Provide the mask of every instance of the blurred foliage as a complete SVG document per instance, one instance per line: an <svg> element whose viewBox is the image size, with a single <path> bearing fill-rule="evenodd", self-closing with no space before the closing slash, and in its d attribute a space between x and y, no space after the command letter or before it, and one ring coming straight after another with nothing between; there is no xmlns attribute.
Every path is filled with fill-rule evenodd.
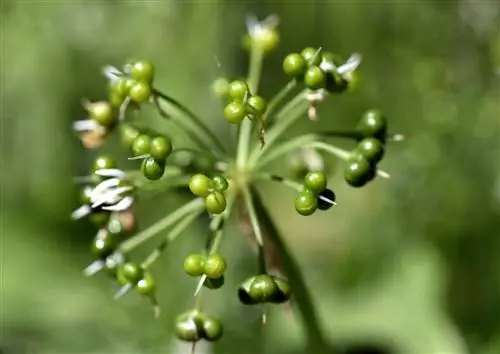
<svg viewBox="0 0 500 354"><path fill-rule="evenodd" d="M268 97L286 82L279 62L286 53L311 45L322 46L346 56L355 51L363 54L362 79L358 91L349 96L332 97L320 109L320 121L313 129L352 128L363 110L377 106L388 115L392 131L407 134L405 143L391 145L382 166L393 175L358 191L346 186L334 161L331 178L340 204L333 212L306 219L297 217L292 207L293 192L262 185L278 225L300 261L319 308L324 327L338 353L454 353L498 353L500 349L500 57L499 2L485 0L427 1L171 1L25 1L3 0L1 10L1 199L2 226L1 353L116 353L189 352L171 340L171 322L180 309L187 307L194 283L184 276L180 265L185 254L203 244L201 223L168 250L155 269L160 279L160 300L164 314L159 321L153 320L147 303L130 295L117 303L111 299L114 290L104 276L85 280L80 271L90 261L87 244L95 232L84 222L70 223L68 215L77 204L77 191L70 177L84 174L93 155L85 152L71 131L71 122L83 115L80 98L98 99L105 94L105 82L99 71L104 64L118 65L129 58L146 58L158 63L158 85L193 108L221 135L227 133L219 104L209 96L209 83L222 73L234 77L245 74L247 61L239 45L247 12L254 12L261 18L273 12L281 16L281 44L278 52L267 58L262 85L263 94ZM209 295L209 310L225 319L227 336L213 349L218 353L294 353L302 342L301 325L280 310L272 311L269 324L261 329L258 314L238 306L233 288L252 271L252 256L242 237L227 237L223 248L232 266L223 291ZM140 223L144 227L178 205L183 196L153 195L140 199ZM290 134L312 128L305 118ZM157 119L158 128L169 132L172 128ZM213 60L214 54L223 65L219 69ZM112 143L105 150L116 153Z"/></svg>

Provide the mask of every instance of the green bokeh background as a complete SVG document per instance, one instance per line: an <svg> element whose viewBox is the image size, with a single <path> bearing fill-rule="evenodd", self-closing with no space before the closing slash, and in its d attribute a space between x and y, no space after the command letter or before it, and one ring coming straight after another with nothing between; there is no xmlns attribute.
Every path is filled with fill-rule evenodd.
<svg viewBox="0 0 500 354"><path fill-rule="evenodd" d="M247 59L240 47L246 13L256 13L260 19L273 12L281 17L279 50L266 59L261 93L268 98L286 82L280 63L284 55L309 45L320 46L347 56L353 52L363 53L360 88L350 95L332 97L320 107L320 121L315 126L304 118L290 133L331 128L351 129L365 109L378 107L389 116L391 131L404 133L409 138L403 143L390 145L381 166L392 174L391 180L379 180L360 190L349 188L342 180L342 165L329 158L331 185L336 191L339 204L336 210L309 218L298 217L292 208L293 192L280 187L261 185L276 222L302 267L327 334L338 353L366 343L396 353L500 353L500 3L496 1L172 1L15 1L3 0L1 14L1 247L1 352L7 354L46 353L189 353L171 338L173 316L190 306L195 282L184 275L181 267L183 256L203 245L204 225L200 222L170 248L155 267L164 316L154 321L146 301L131 295L117 302L112 299L114 287L105 276L85 279L80 272L91 260L87 247L95 231L84 222L70 222L69 214L77 205L77 190L70 177L84 174L95 154L84 151L71 129L72 121L83 116L80 98L98 99L104 97L106 86L99 69L106 64L121 65L127 58L147 58L157 63L157 86L187 104L223 137L228 135L219 103L209 95L210 82L222 74L234 77L246 74ZM253 254L233 224L221 248L231 264L225 288L206 297L206 310L224 319L227 336L213 348L200 348L218 353L299 353L303 337L299 323L274 308L264 329L259 325L259 312L239 307L233 290L253 269ZM145 227L180 205L186 198L170 194L147 195L139 201L140 227ZM115 141L102 149L127 159ZM172 133L173 128L150 116L157 129ZM223 66L215 65L214 54ZM340 146L353 147L342 140Z"/></svg>

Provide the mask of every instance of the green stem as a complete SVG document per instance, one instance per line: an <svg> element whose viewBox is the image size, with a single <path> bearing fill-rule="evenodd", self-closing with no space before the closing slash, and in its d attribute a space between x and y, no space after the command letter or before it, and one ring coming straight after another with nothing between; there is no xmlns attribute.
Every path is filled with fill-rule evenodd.
<svg viewBox="0 0 500 354"><path fill-rule="evenodd" d="M151 238L163 230L174 224L179 220L188 215L192 213L196 213L203 209L204 205L203 199L198 198L189 202L180 208L165 217L133 237L123 242L119 247L121 251L125 253L130 251Z"/></svg>
<svg viewBox="0 0 500 354"><path fill-rule="evenodd" d="M263 247L264 243L263 238L262 231L259 224L257 214L253 202L249 188L246 185L242 187L242 191L245 205L250 221L257 242L259 247Z"/></svg>
<svg viewBox="0 0 500 354"><path fill-rule="evenodd" d="M164 117L171 119L184 130L190 133L190 136L199 144L205 148L209 149L213 148L219 153L223 154L227 152L225 148L211 130L204 124L202 120L198 118L196 114L191 111L182 104L173 98L155 89L154 92L155 97L158 97L162 99L172 107L173 107L183 116L172 115L174 116L169 116L162 108L159 101L155 100L158 108Z"/></svg>
<svg viewBox="0 0 500 354"><path fill-rule="evenodd" d="M263 167L267 164L288 153L295 150L302 148L306 145L318 140L319 136L312 134L302 135L285 142L278 146L268 153L262 156L262 158L258 160L257 168Z"/></svg>
<svg viewBox="0 0 500 354"><path fill-rule="evenodd" d="M309 147L324 151L345 161L347 161L352 155L352 151L348 151L327 143L317 141L307 145ZM376 172L378 176L385 178L390 178L390 174L383 170L376 168Z"/></svg>
<svg viewBox="0 0 500 354"><path fill-rule="evenodd" d="M168 233L166 237L148 257L144 261L141 266L144 268L149 268L161 255L166 247L172 242L197 218L201 215L202 211L200 210L199 212L189 215L182 220Z"/></svg>
<svg viewBox="0 0 500 354"><path fill-rule="evenodd" d="M245 165L247 161L252 134L252 123L249 119L245 119L241 122L238 140L236 163L237 167L241 170L245 170ZM255 49L255 45L251 51L250 58L248 76L247 80L251 94L256 95L258 91L258 88L261 75L263 56L262 50Z"/></svg>
<svg viewBox="0 0 500 354"><path fill-rule="evenodd" d="M307 101L304 100L305 91L302 91L276 114L278 121L270 130L266 139L266 143L262 149L258 146L253 149L250 159L250 165L253 166L257 163L259 157L267 151L279 137L282 134L299 118L307 111L308 105Z"/></svg>
<svg viewBox="0 0 500 354"><path fill-rule="evenodd" d="M319 150L322 150L326 152L343 160L348 160L349 158L352 154L352 152L342 149L327 143L317 141L308 145L308 147L315 148Z"/></svg>
<svg viewBox="0 0 500 354"><path fill-rule="evenodd" d="M304 188L303 184L290 180L286 179L283 177L274 174L270 174L266 173L264 174L260 174L255 176L256 181L257 180L268 181L273 181L278 182L282 184L299 192L301 192Z"/></svg>
<svg viewBox="0 0 500 354"><path fill-rule="evenodd" d="M262 118L262 122L261 135L262 139L263 139L269 123L269 119L273 114L275 109L297 85L297 80L292 80L281 89L270 101L267 108L266 112Z"/></svg>
<svg viewBox="0 0 500 354"><path fill-rule="evenodd" d="M235 200L235 194L231 193L228 197L228 201L226 209L222 214L215 216L210 225L210 228L215 234L212 241L212 245L210 248L209 254L214 254L218 252L222 241L223 233L223 228L229 219L232 212ZM207 278L204 274L200 279L197 285L194 295L197 298L195 308L200 309L201 307L201 296L203 285Z"/></svg>
<svg viewBox="0 0 500 354"><path fill-rule="evenodd" d="M307 353L329 353L331 350L322 332L312 299L300 270L299 266L280 235L258 193L255 189L251 190L253 202L260 221L264 228L267 235L276 248L281 259L284 269L294 293L294 302L300 313L306 330L307 344Z"/></svg>

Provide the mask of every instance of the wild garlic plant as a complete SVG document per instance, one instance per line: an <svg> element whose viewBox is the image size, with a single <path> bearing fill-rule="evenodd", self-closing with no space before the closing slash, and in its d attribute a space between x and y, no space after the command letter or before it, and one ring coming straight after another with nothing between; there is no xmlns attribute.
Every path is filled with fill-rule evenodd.
<svg viewBox="0 0 500 354"><path fill-rule="evenodd" d="M204 215L209 215L207 248L186 256L183 266L186 274L199 279L192 308L179 315L172 330L180 340L195 343L200 340L215 341L222 337L223 325L219 320L205 311L200 300L204 289L214 291L224 285L224 274L228 265L219 250L227 223L236 213L239 223L257 246L255 276L242 280L235 294L244 306L294 303L302 315L309 343L319 346L325 342L316 319L314 308L300 271L260 197L256 181L270 181L290 187L296 194L294 205L298 217L331 210L335 204L335 194L328 182L320 152L333 155L345 162L345 180L351 187L361 187L378 177L389 177L377 167L383 156L387 141L401 140L400 134L388 134L386 118L380 111L369 109L360 119L356 128L349 132L334 131L304 134L293 138L284 138L284 133L300 118L309 118L311 126L319 118L318 107L331 96L348 93L357 80L356 71L361 61L360 54L353 54L345 62L339 56L319 47L309 47L283 58L283 73L290 81L271 100L259 95L259 81L264 58L276 48L279 42L277 17L272 16L260 22L253 18L247 21L248 30L243 42L250 55L247 79L218 78L211 88L224 105L221 115L237 132L237 145L229 148L225 136L217 136L196 114L155 85L155 65L143 60L127 63L120 69L106 66L103 71L109 83L109 96L107 100L83 103L89 119L74 122L74 128L86 148L95 149L103 145L111 134L119 134L124 145L140 167L137 171L126 171L119 168L113 158L103 155L95 159L89 176L77 178L82 185L81 204L72 214L73 219L87 218L99 229L91 246L95 259L83 272L88 276L103 270L111 275L118 286L116 298L133 291L150 299L157 317L160 312L156 297L156 279L150 269L168 244L176 240L190 224ZM141 191L151 186L167 191L187 190L191 196L188 202L152 225L135 234L135 210ZM146 105L153 107L161 117L174 123L191 138L197 149L187 149L177 146L175 138L152 133L127 114ZM302 174L297 178L272 173L265 169L274 162L288 156L293 156L294 165ZM136 247L155 237L159 240L158 246L143 260L134 259L132 252ZM357 143L352 151L345 151L328 141L337 137L351 139Z"/></svg>

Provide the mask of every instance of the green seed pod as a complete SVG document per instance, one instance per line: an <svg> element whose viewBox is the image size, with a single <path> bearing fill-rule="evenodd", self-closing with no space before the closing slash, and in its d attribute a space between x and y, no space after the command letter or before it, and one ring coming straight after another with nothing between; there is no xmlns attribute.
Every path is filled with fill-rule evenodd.
<svg viewBox="0 0 500 354"><path fill-rule="evenodd" d="M239 80L235 80L230 83L228 89L228 94L231 99L235 101L241 102L250 96L248 85L245 81Z"/></svg>
<svg viewBox="0 0 500 354"><path fill-rule="evenodd" d="M212 183L213 183L211 179L205 175L201 174L196 174L191 177L189 184L189 188L191 192L195 195L199 197L207 197L210 193L211 188L212 190Z"/></svg>
<svg viewBox="0 0 500 354"><path fill-rule="evenodd" d="M197 310L193 310L188 312L177 317L175 324L175 334L178 339L183 341L190 342L195 342L202 338L204 334L203 327L203 320L201 315Z"/></svg>
<svg viewBox="0 0 500 354"><path fill-rule="evenodd" d="M277 296L278 289L272 277L268 275L257 275L252 285L250 291L253 297L257 299L259 303L263 303L270 302Z"/></svg>
<svg viewBox="0 0 500 354"><path fill-rule="evenodd" d="M325 174L323 172L319 171L312 171L314 172L310 172L305 176L304 180L304 184L306 188L310 190L317 195L323 192L327 187L327 178Z"/></svg>
<svg viewBox="0 0 500 354"><path fill-rule="evenodd" d="M301 55L306 61L309 66L319 66L322 60L321 50L320 52L317 48L307 47L301 52Z"/></svg>
<svg viewBox="0 0 500 354"><path fill-rule="evenodd" d="M112 127L117 123L118 117L115 113L116 113L112 106L109 102L105 101L101 101L97 102L87 103L85 108L88 110L89 116L92 119L100 125L108 128Z"/></svg>
<svg viewBox="0 0 500 354"><path fill-rule="evenodd" d="M229 123L234 124L240 123L247 115L248 113L246 108L244 104L238 101L233 101L228 104L225 108L223 113L225 118Z"/></svg>
<svg viewBox="0 0 500 354"><path fill-rule="evenodd" d="M248 50L255 48L259 50L264 54L267 54L275 49L279 45L280 37L278 31L274 28L263 26L261 30L250 36L248 34L244 36L243 41L243 47Z"/></svg>
<svg viewBox="0 0 500 354"><path fill-rule="evenodd" d="M366 138L361 141L357 144L356 150L359 154L363 156L366 160L372 164L378 163L382 158L384 154L384 144L379 140L375 138Z"/></svg>
<svg viewBox="0 0 500 354"><path fill-rule="evenodd" d="M307 216L311 215L317 210L318 206L317 195L316 197L315 193L307 189L305 189L298 194L294 202L295 209L300 215Z"/></svg>
<svg viewBox="0 0 500 354"><path fill-rule="evenodd" d="M228 98L229 83L227 79L225 78L217 78L212 84L212 91L215 95L217 97L221 99L225 99Z"/></svg>
<svg viewBox="0 0 500 354"><path fill-rule="evenodd" d="M303 56L297 53L293 53L286 56L282 63L284 73L289 76L293 78L298 78L303 76L305 72L308 65L307 61L305 60Z"/></svg>
<svg viewBox="0 0 500 354"><path fill-rule="evenodd" d="M306 71L304 77L304 82L307 87L312 90L318 90L326 87L326 74L317 66L310 66Z"/></svg>
<svg viewBox="0 0 500 354"><path fill-rule="evenodd" d="M191 254L186 257L184 261L183 267L187 274L193 277L198 277L204 274L204 266L206 258L206 256L201 254Z"/></svg>
<svg viewBox="0 0 500 354"><path fill-rule="evenodd" d="M213 290L215 290L221 288L224 284L225 282L224 275L223 275L218 278L214 279L208 278L205 280L203 285L207 288Z"/></svg>
<svg viewBox="0 0 500 354"><path fill-rule="evenodd" d="M247 305L251 305L268 302L272 301L277 295L278 288L274 281L272 277L268 275L258 275L250 278L243 282L238 289L238 295L239 299L243 304Z"/></svg>
<svg viewBox="0 0 500 354"><path fill-rule="evenodd" d="M144 176L145 177L149 180L157 180L161 178L164 174L165 170L165 162L161 162L151 157L144 159L141 165L141 171Z"/></svg>
<svg viewBox="0 0 500 354"><path fill-rule="evenodd" d="M218 191L214 191L210 193L205 197L205 206L207 211L212 214L221 214L226 209L227 203L224 194Z"/></svg>
<svg viewBox="0 0 500 354"><path fill-rule="evenodd" d="M131 75L136 81L151 84L153 81L155 73L155 69L154 65L150 62L146 61L138 61L133 63L130 70Z"/></svg>
<svg viewBox="0 0 500 354"><path fill-rule="evenodd" d="M222 176L215 176L212 180L212 185L214 190L221 192L223 192L227 190L229 186L227 179Z"/></svg>
<svg viewBox="0 0 500 354"><path fill-rule="evenodd" d="M150 153L151 143L151 139L148 135L144 134L140 134L142 135L137 136L132 145L132 150L135 156L139 156L146 155Z"/></svg>
<svg viewBox="0 0 500 354"><path fill-rule="evenodd" d="M148 83L144 82L136 82L130 89L129 93L129 97L135 102L141 104L139 103L144 103L148 101L152 94L152 90L150 85Z"/></svg>
<svg viewBox="0 0 500 354"><path fill-rule="evenodd" d="M267 102L260 96L251 96L247 101L247 106L250 113L254 115L259 117L263 115L266 111L267 107Z"/></svg>
<svg viewBox="0 0 500 354"><path fill-rule="evenodd" d="M118 273L120 273L123 278L127 280L127 282L135 285L136 284L141 280L144 274L143 270L139 264L134 262L128 262L124 264L123 265L123 266L118 269Z"/></svg>
<svg viewBox="0 0 500 354"><path fill-rule="evenodd" d="M102 155L97 157L94 161L92 165L91 172L93 173L98 170L105 169L113 169L117 167L117 165L115 161L111 157L104 155Z"/></svg>
<svg viewBox="0 0 500 354"><path fill-rule="evenodd" d="M94 256L99 259L103 260L114 252L120 241L119 237L115 234L111 233L106 230L101 230L96 236L93 241L91 246L91 250Z"/></svg>
<svg viewBox="0 0 500 354"><path fill-rule="evenodd" d="M142 278L138 281L136 285L136 289L138 293L144 296L153 296L156 290L156 281L152 274L148 272L144 272Z"/></svg>
<svg viewBox="0 0 500 354"><path fill-rule="evenodd" d="M125 147L132 148L132 146L134 142L140 134L140 132L136 129L130 125L126 124L120 124L119 128L120 138L120 139L122 143Z"/></svg>
<svg viewBox="0 0 500 354"><path fill-rule="evenodd" d="M221 277L224 273L227 267L226 261L221 255L217 254L212 254L207 257L204 263L203 268L203 272L208 278L213 279L217 279Z"/></svg>
<svg viewBox="0 0 500 354"><path fill-rule="evenodd" d="M346 168L344 173L344 177L347 183L353 187L359 188L365 185L375 177L375 170L373 166L362 156L358 154L354 154L349 160Z"/></svg>
<svg viewBox="0 0 500 354"><path fill-rule="evenodd" d="M169 157L173 150L172 141L168 138L163 136L159 136L152 139L150 145L150 154L155 160L162 161L166 160L168 156Z"/></svg>
<svg viewBox="0 0 500 354"><path fill-rule="evenodd" d="M379 110L368 110L362 117L357 126L357 130L365 137L373 137L378 139L384 141L386 136L387 130L387 123L386 119Z"/></svg>
<svg viewBox="0 0 500 354"><path fill-rule="evenodd" d="M91 213L88 217L89 217L89 221L94 225L98 227L103 227L107 226L108 223L110 218L111 213L108 211L96 211Z"/></svg>
<svg viewBox="0 0 500 354"><path fill-rule="evenodd" d="M222 323L218 320L217 319L206 316L202 319L203 325L203 338L208 341L213 342L219 340L223 335L223 328Z"/></svg>
<svg viewBox="0 0 500 354"><path fill-rule="evenodd" d="M276 291L275 295L270 301L273 303L282 303L286 302L290 299L292 291L290 285L288 281L282 278L275 276L272 277L272 278L276 286L278 291Z"/></svg>

